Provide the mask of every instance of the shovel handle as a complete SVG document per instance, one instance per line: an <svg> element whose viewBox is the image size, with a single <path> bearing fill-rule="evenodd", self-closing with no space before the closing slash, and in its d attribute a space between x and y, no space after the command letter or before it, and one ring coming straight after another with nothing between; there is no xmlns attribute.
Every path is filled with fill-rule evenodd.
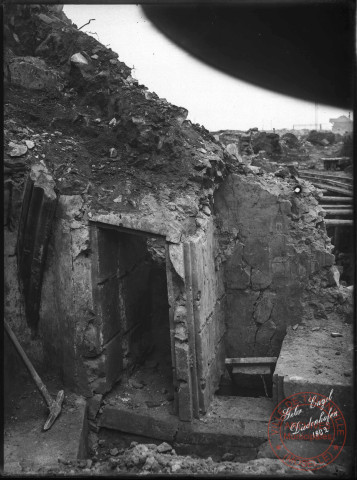
<svg viewBox="0 0 357 480"><path fill-rule="evenodd" d="M31 376L49 408L52 404L53 400L46 387L37 373L35 369L24 351L21 346L11 328L4 319L4 326L5 330L15 347L21 357Z"/></svg>

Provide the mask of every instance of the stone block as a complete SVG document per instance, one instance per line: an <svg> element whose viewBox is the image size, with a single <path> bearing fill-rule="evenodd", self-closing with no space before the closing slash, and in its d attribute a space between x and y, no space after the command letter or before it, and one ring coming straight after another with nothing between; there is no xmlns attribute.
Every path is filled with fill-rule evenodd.
<svg viewBox="0 0 357 480"><path fill-rule="evenodd" d="M187 311L186 307L181 305L177 305L175 308L174 313L174 321L175 323L179 323L186 324L187 320Z"/></svg>
<svg viewBox="0 0 357 480"><path fill-rule="evenodd" d="M244 267L240 265L231 264L229 261L226 268L226 274L227 288L232 289L238 289L243 290L249 287L250 283L250 267Z"/></svg>
<svg viewBox="0 0 357 480"><path fill-rule="evenodd" d="M254 268L258 268L265 272L269 272L269 263L270 253L269 248L270 246L266 238L257 238L251 237L246 240L244 250L244 259L249 266Z"/></svg>
<svg viewBox="0 0 357 480"><path fill-rule="evenodd" d="M270 317L275 304L276 298L276 294L272 292L264 291L262 296L257 302L254 306L253 318L256 323L260 325L264 324Z"/></svg>
<svg viewBox="0 0 357 480"><path fill-rule="evenodd" d="M326 280L327 286L339 286L340 272L336 265L332 265L329 269L326 276Z"/></svg>
<svg viewBox="0 0 357 480"><path fill-rule="evenodd" d="M146 413L138 413L125 409L121 409L118 407L105 406L100 421L100 426L106 428L114 429L119 431L161 440L169 442L173 441L177 431L179 421L177 417L164 412L161 414L155 414L154 412Z"/></svg>
<svg viewBox="0 0 357 480"><path fill-rule="evenodd" d="M59 199L58 204L58 208L56 214L57 217L66 220L70 221L76 219L76 217L82 217L82 213L83 201L82 197L79 195L62 195Z"/></svg>
<svg viewBox="0 0 357 480"><path fill-rule="evenodd" d="M267 438L267 423L252 420L246 421L239 419L223 418L221 419L211 419L209 422L205 423L194 420L191 424L180 424L178 430L176 438L176 443L184 443L206 445L213 444L226 445L231 448L237 446L252 447L256 447L263 443Z"/></svg>
<svg viewBox="0 0 357 480"><path fill-rule="evenodd" d="M93 358L86 358L83 360L86 370L89 382L93 382L97 379L101 379L105 382L106 368L106 356L103 354Z"/></svg>
<svg viewBox="0 0 357 480"><path fill-rule="evenodd" d="M259 296L259 293L246 290L237 292L232 291L228 291L227 296L227 322L228 336L231 328L238 328L238 326L247 325L252 324L252 319L254 310L254 306Z"/></svg>
<svg viewBox="0 0 357 480"><path fill-rule="evenodd" d="M266 346L266 354L270 344L270 340L276 332L277 328L276 324L271 320L267 320L263 325L261 325L257 331L256 338L256 342L260 347L265 346ZM257 354L258 356L258 351ZM260 351L259 354L260 356Z"/></svg>
<svg viewBox="0 0 357 480"><path fill-rule="evenodd" d="M97 355L101 352L102 348L100 336L100 330L97 325L93 321L89 321L85 328L80 346L81 354L86 357L92 357Z"/></svg>
<svg viewBox="0 0 357 480"><path fill-rule="evenodd" d="M103 396L104 395L99 394L95 394L94 396L87 401L88 411L88 419L91 420L95 420L96 417L100 407Z"/></svg>
<svg viewBox="0 0 357 480"><path fill-rule="evenodd" d="M256 325L244 325L233 328L233 326L227 330L226 339L226 355L231 358L238 357L250 356L254 356L255 335L257 330Z"/></svg>
<svg viewBox="0 0 357 480"><path fill-rule="evenodd" d="M59 78L57 74L48 68L48 67L44 61L36 57L14 57L10 63L9 68L11 76L11 83L28 89L39 90L57 90L59 83Z"/></svg>
<svg viewBox="0 0 357 480"><path fill-rule="evenodd" d="M259 268L253 268L252 270L251 277L251 281L252 289L255 290L259 290L266 289L272 282L272 278L269 272L265 272L263 271Z"/></svg>

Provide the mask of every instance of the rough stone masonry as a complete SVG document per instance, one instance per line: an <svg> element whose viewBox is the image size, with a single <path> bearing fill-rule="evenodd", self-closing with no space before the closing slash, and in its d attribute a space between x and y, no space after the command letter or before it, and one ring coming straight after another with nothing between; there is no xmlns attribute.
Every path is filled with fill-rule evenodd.
<svg viewBox="0 0 357 480"><path fill-rule="evenodd" d="M120 61L117 54L77 29L57 5L7 5L5 9L5 279L5 315L35 363L58 371L70 389L87 397L109 391L135 360L136 350L141 347L132 330L144 331L143 314L133 308L132 291L138 291L145 295L143 281L149 277L146 237L160 240L159 256L165 268L175 399L180 420L188 421L206 411L223 374L225 357L278 356L288 326L335 314L349 320L352 314L351 291L341 285L318 199L320 192L301 179L302 193L295 194L296 178L290 175L283 179L242 163L239 155L232 156L206 129L187 120L187 110L169 104L131 77L131 70Z"/></svg>

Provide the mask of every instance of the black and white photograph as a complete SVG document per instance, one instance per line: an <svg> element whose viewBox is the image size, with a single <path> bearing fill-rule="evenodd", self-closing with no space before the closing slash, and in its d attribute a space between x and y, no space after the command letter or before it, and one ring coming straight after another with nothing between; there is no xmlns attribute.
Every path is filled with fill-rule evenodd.
<svg viewBox="0 0 357 480"><path fill-rule="evenodd" d="M8 477L232 477L306 477L356 478L355 319L356 248L354 178L354 110L356 46L356 5L354 0L257 0L122 2L40 3L5 1L3 5L3 159L4 239L3 418L1 476Z"/></svg>

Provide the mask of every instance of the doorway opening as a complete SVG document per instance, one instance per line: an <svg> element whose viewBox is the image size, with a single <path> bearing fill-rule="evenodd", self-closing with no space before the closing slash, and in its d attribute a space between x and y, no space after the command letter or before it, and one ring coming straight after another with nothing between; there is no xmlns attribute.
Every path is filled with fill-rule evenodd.
<svg viewBox="0 0 357 480"><path fill-rule="evenodd" d="M346 286L354 285L354 237L353 239L354 232L352 226L327 226L327 233L330 238L334 248L332 252L335 256L336 264L340 271L340 282Z"/></svg>
<svg viewBox="0 0 357 480"><path fill-rule="evenodd" d="M98 275L97 288L103 326L104 343L116 341L116 353L110 361L111 379L114 387L108 396L130 407L145 405L149 408L165 404L174 408L174 392L168 297L166 271L166 243L163 237L155 236L132 230L101 226L97 230L98 258Z"/></svg>
<svg viewBox="0 0 357 480"><path fill-rule="evenodd" d="M226 358L225 362L226 366L226 370L222 376L216 395L221 396L254 397L261 397L272 398L273 388L273 374L277 359L276 357L246 357L244 358Z"/></svg>

